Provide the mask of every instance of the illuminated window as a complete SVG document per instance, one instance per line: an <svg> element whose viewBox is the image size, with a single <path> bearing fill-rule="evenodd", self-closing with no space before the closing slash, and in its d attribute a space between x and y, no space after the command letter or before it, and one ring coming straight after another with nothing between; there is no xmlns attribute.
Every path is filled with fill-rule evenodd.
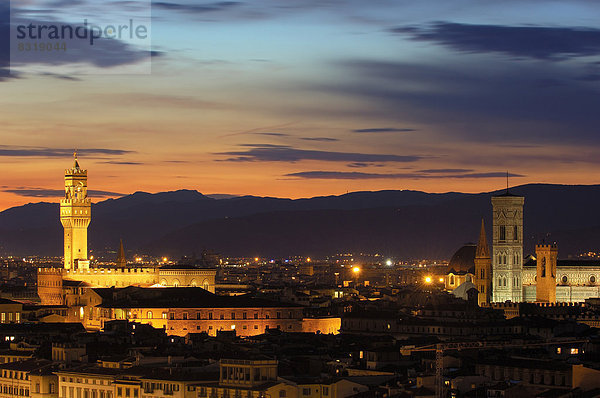
<svg viewBox="0 0 600 398"><path fill-rule="evenodd" d="M570 353L572 355L577 355L579 353L579 349L577 348L571 348Z"/></svg>
<svg viewBox="0 0 600 398"><path fill-rule="evenodd" d="M561 354L562 350L561 347L557 347L556 352L557 354Z"/></svg>
<svg viewBox="0 0 600 398"><path fill-rule="evenodd" d="M167 312L162 312L162 319L167 319Z"/></svg>

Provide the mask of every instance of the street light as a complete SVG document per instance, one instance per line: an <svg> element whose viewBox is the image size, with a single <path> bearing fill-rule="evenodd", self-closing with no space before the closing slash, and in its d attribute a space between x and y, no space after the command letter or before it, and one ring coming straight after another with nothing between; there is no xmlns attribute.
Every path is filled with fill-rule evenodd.
<svg viewBox="0 0 600 398"><path fill-rule="evenodd" d="M428 277L425 277L425 283L430 284L432 282L432 278L430 276L426 276Z"/></svg>

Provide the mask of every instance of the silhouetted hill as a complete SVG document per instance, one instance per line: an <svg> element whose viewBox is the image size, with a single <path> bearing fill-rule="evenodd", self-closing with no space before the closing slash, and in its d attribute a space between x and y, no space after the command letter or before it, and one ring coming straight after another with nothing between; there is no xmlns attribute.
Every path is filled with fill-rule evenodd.
<svg viewBox="0 0 600 398"><path fill-rule="evenodd" d="M455 250L463 244L477 239L480 218L484 217L490 235L491 206L490 199L494 193L470 194L455 193L435 194L413 191L358 192L341 195L296 200L249 196L218 199L205 196L195 191L183 190L154 194L139 192L117 199L106 200L93 205L89 235L91 248L100 249L117 246L119 238L123 238L127 248L161 255L178 256L210 249L229 255L279 256L297 254L317 256L339 252L362 251L406 258L449 258ZM532 184L511 188L511 192L525 196L525 220L526 252L530 252L534 244L544 238L548 241L558 240L560 257L589 250L597 250L600 243L600 186L576 186ZM58 219L58 204L40 203L12 208L0 213L0 246L4 254L47 254L60 255L62 248L62 228Z"/></svg>

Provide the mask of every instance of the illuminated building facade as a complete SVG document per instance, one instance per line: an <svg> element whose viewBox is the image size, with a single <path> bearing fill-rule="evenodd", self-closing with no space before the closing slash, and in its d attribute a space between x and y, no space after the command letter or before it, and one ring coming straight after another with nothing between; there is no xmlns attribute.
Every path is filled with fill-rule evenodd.
<svg viewBox="0 0 600 398"><path fill-rule="evenodd" d="M600 261L574 259L558 260L558 248L555 243L537 245L535 255L523 258L523 231L524 221L523 212L524 198L507 192L492 198L493 214L493 241L491 257L487 245L483 223L481 229L478 245L466 244L455 253L450 261L445 281L445 290L454 291L464 284L469 284L473 280L478 291L478 305L509 302L571 303L584 302L586 299L600 297Z"/></svg>
<svg viewBox="0 0 600 398"><path fill-rule="evenodd" d="M87 170L81 168L76 156L73 167L65 170L65 196L60 203L60 219L64 229L64 264L62 268L38 268L38 294L43 305L66 305L69 288L78 282L85 283L80 287L116 287L137 286L186 287L184 286L200 287L214 293L216 270L211 268L201 268L181 266L167 266L131 267L127 266L121 244L117 266L113 267L90 267L90 262L87 257L88 253L87 229L91 221L91 201L88 196L87 183Z"/></svg>
<svg viewBox="0 0 600 398"><path fill-rule="evenodd" d="M303 318L303 306L241 296L219 296L205 290L196 288L165 288L159 289L134 287L118 288L99 288L87 289L70 303L65 322L81 322L87 330L102 330L106 322L114 320L129 320L165 329L168 335L185 336L190 333L198 333L205 332L214 337L219 331L235 331L236 335L244 337L262 334L268 329L275 329L288 332L314 332L338 334L341 323L340 317Z"/></svg>

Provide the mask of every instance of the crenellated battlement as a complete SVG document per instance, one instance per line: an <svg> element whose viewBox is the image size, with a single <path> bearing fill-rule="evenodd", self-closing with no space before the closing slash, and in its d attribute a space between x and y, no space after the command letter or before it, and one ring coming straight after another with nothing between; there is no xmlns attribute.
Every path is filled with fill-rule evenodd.
<svg viewBox="0 0 600 398"><path fill-rule="evenodd" d="M38 268L38 274L44 274L49 275L51 274L62 275L64 268L60 268L50 267L51 268L44 267L40 267L42 268Z"/></svg>
<svg viewBox="0 0 600 398"><path fill-rule="evenodd" d="M73 175L87 176L87 170L77 168L74 168L70 169L65 169L65 177L67 177Z"/></svg>
<svg viewBox="0 0 600 398"><path fill-rule="evenodd" d="M151 267L129 268L117 268L103 267L101 268L77 269L68 269L64 270L66 276L71 275L84 275L107 274L117 275L121 274L125 275L151 273L156 273L159 267Z"/></svg>
<svg viewBox="0 0 600 398"><path fill-rule="evenodd" d="M536 251L539 249L556 249L556 251L558 247L556 243L551 243L553 244L540 244L536 245Z"/></svg>

